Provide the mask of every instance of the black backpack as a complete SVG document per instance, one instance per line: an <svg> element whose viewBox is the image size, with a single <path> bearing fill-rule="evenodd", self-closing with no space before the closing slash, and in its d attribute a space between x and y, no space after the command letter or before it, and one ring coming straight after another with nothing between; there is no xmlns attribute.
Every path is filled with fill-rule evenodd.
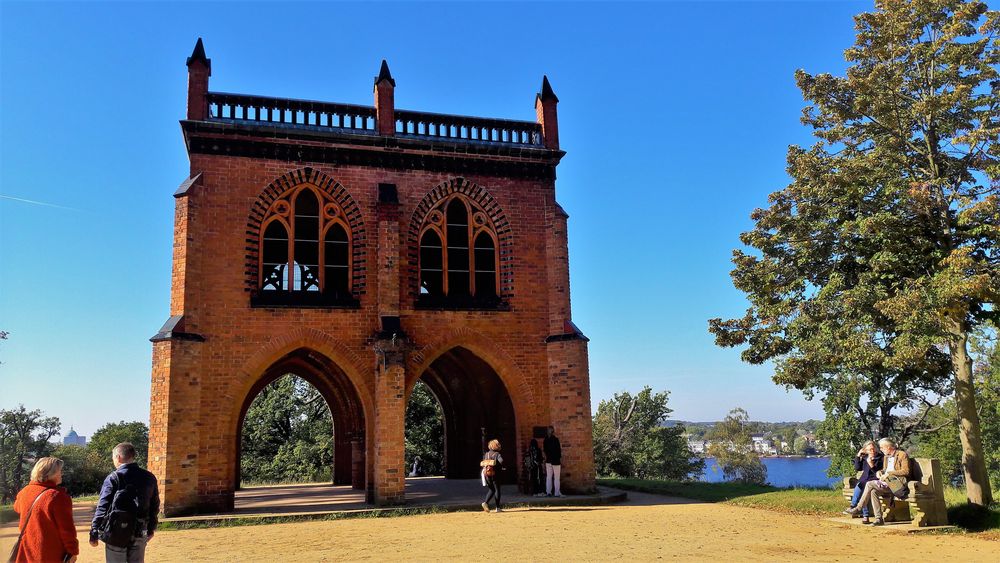
<svg viewBox="0 0 1000 563"><path fill-rule="evenodd" d="M102 523L99 535L100 540L111 546L120 547L128 547L139 533L142 521L139 517L139 501L136 489L132 484L122 485L122 475L114 471L113 476L117 489Z"/></svg>

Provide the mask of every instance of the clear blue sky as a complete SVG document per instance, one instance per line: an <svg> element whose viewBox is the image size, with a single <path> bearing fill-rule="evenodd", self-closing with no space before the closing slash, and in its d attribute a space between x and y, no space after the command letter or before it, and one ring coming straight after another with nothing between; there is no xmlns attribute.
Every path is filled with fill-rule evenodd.
<svg viewBox="0 0 1000 563"><path fill-rule="evenodd" d="M569 214L574 319L589 337L593 404L619 390L668 389L676 419L715 420L737 405L759 420L794 420L822 416L820 405L772 384L770 367L741 364L738 350L717 349L706 329L709 317L741 315L746 301L729 281L730 255L754 208L766 205L768 193L784 187L786 145L811 143L809 133L798 121L803 102L792 77L795 70L843 73L843 50L853 42L853 14L873 8L870 2L792 2L465 4L69 4L0 2L2 83L0 143L0 327L12 334L0 347L0 408L39 408L88 435L108 420L148 420L151 345L148 341L168 316L174 188L187 176L188 165L178 124L185 111L186 59L200 35L213 62L212 90L367 104L372 104L371 84L382 58L387 58L397 83L397 108L534 120L533 97L546 73L559 97L560 141L568 153L558 170L557 197Z"/></svg>

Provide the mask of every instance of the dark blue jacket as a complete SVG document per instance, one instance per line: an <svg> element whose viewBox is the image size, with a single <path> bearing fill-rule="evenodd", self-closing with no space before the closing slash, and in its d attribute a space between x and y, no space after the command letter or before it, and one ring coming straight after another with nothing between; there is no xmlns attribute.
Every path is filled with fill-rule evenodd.
<svg viewBox="0 0 1000 563"><path fill-rule="evenodd" d="M108 512L119 484L123 487L131 484L136 489L139 505L138 518L146 521L146 535L151 534L157 529L160 501L157 480L153 474L139 467L135 462L121 465L118 469L107 476L103 483L93 520L90 535L91 541L96 541L103 521Z"/></svg>
<svg viewBox="0 0 1000 563"><path fill-rule="evenodd" d="M877 479L876 473L881 470L883 465L883 453L877 452L874 457L874 466L869 466L866 460L867 456L854 458L854 467L856 471L861 471L862 473L858 481L858 486L864 487L866 483Z"/></svg>
<svg viewBox="0 0 1000 563"><path fill-rule="evenodd" d="M545 462L552 465L561 465L561 445L559 439L554 435L545 438L543 442L543 449L545 456Z"/></svg>

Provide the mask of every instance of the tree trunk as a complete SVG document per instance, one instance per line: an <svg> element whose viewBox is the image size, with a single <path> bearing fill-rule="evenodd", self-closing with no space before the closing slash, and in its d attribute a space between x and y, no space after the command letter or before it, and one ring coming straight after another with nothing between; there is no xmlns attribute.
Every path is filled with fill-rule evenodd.
<svg viewBox="0 0 1000 563"><path fill-rule="evenodd" d="M970 503L988 507L992 501L992 495L986 467L982 443L980 425L975 399L972 362L967 349L968 333L961 328L953 332L949 348L953 366L955 385L955 395L959 424L959 430L963 453L962 462L967 491L967 497Z"/></svg>
<svg viewBox="0 0 1000 563"><path fill-rule="evenodd" d="M877 440L883 438L894 437L895 425L895 418L892 414L892 408L896 405L887 403L882 403L880 406L878 436L874 439Z"/></svg>

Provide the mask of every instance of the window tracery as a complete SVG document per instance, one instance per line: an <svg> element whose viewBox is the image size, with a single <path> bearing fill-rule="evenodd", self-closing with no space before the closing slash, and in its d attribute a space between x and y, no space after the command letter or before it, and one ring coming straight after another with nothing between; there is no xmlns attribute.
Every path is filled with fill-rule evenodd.
<svg viewBox="0 0 1000 563"><path fill-rule="evenodd" d="M265 295L271 294L320 295L337 298L350 298L351 246L350 229L341 206L328 194L307 183L285 193L271 204L262 222L263 226L260 244L260 292Z"/></svg>
<svg viewBox="0 0 1000 563"><path fill-rule="evenodd" d="M420 299L427 301L437 301L446 300L451 303L464 303L484 305L497 302L499 284L498 273L497 232L487 214L475 201L458 194L443 199L428 212L419 237L419 276Z"/></svg>

